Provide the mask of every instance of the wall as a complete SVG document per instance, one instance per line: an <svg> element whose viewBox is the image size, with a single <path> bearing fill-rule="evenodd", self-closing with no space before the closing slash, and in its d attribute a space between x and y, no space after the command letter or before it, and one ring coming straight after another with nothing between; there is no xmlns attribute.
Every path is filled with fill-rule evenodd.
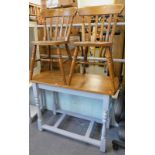
<svg viewBox="0 0 155 155"><path fill-rule="evenodd" d="M41 3L40 4L41 0L29 0L30 3L32 3L40 5Z"/></svg>
<svg viewBox="0 0 155 155"><path fill-rule="evenodd" d="M87 6L97 6L107 4L113 4L114 2L114 0L77 0L78 4L78 6L79 8Z"/></svg>

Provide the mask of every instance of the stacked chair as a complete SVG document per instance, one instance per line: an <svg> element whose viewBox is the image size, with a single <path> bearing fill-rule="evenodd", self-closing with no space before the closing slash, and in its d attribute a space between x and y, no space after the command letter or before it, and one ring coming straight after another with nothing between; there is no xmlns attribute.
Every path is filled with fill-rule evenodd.
<svg viewBox="0 0 155 155"><path fill-rule="evenodd" d="M68 83L70 85L72 85L71 81L74 74L75 64L80 63L84 65L91 64L87 58L88 56L88 52L90 47L95 47L93 48L99 47L100 51L100 55L105 55L106 59L107 59L108 73L111 82L112 88L113 93L115 93L117 88L116 87L117 79L114 74L114 69L113 65L112 52L113 38L115 33L118 16L121 12L123 9L123 5L118 4L116 5L108 5L88 7L78 9L78 14L80 15L82 19L82 23L81 27L82 31L82 40L79 42L74 42L75 47L76 46L73 57L69 76ZM80 50L80 48L83 53L83 59L82 61L78 61L77 57ZM95 22L92 23L92 19L95 19ZM86 33L88 34L87 39L86 37ZM84 70L83 75L85 72Z"/></svg>
<svg viewBox="0 0 155 155"><path fill-rule="evenodd" d="M64 62L62 56L62 54L60 48L61 45L65 45L66 51L69 59L72 59L70 51L68 46L70 33L74 15L75 15L77 10L74 6L70 8L51 9L43 9L41 13L41 14L44 19L44 34L43 41L36 41L32 42L33 46L31 63L30 72L30 80L32 80L35 62L40 61L45 61L49 63L49 71L50 69L50 64L54 61L53 58L51 60L51 46L55 46L57 49L57 58L55 58L55 61L59 63L60 70L62 75L62 77L64 84L67 84L67 81L65 76L64 67ZM47 46L48 48L48 56L37 60L35 60L36 56L36 52L37 46ZM50 33L49 35L47 29L48 23L50 26Z"/></svg>

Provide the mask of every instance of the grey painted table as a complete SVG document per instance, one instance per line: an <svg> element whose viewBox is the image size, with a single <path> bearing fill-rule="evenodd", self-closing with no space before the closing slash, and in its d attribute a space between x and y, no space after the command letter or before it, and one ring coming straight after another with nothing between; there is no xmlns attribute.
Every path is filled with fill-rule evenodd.
<svg viewBox="0 0 155 155"><path fill-rule="evenodd" d="M70 89L61 87L38 83L32 83L33 90L35 102L37 109L37 120L38 128L40 131L45 130L49 131L62 135L78 140L84 142L100 147L100 151L105 152L106 150L106 131L108 127L109 129L109 107L111 96L109 95L105 95L101 94L93 93L77 90ZM57 93L65 93L67 94L80 96L87 97L95 99L101 99L103 104L104 104L102 111L102 119L97 119L78 114L77 112L76 114L71 112L61 110L56 108L56 105L58 101L56 98L57 98ZM62 115L61 116L53 126L48 125L43 122L42 107L42 99L41 90L45 90L52 91L54 96L53 113L55 116L57 112L62 113ZM76 117L85 119L90 121L90 123L85 135L84 136L73 133L62 129L58 128L61 123L64 119L66 115L68 115ZM93 128L93 126L95 122L102 123L102 128L100 140L97 140L89 137Z"/></svg>

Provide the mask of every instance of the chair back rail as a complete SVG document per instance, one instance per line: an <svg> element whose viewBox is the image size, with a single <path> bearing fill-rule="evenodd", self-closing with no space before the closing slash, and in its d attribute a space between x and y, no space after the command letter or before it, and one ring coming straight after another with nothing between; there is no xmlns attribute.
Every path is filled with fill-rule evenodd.
<svg viewBox="0 0 155 155"><path fill-rule="evenodd" d="M68 41L70 33L73 20L73 18L77 11L77 8L75 7L71 7L69 8L50 9L42 9L41 14L44 19L45 19L44 26L44 35L43 40L49 40L56 41L61 40ZM50 24L50 26L48 30L47 24ZM48 31L49 29L49 38L47 37Z"/></svg>
<svg viewBox="0 0 155 155"><path fill-rule="evenodd" d="M87 41L112 41L115 33L116 25L118 17L118 14L120 14L124 7L122 4L116 4L114 5L109 5L97 6L80 8L78 11L79 16L81 16L82 20L82 41L86 41L87 38ZM88 33L87 37L86 39L86 33ZM106 22L107 24L104 23Z"/></svg>

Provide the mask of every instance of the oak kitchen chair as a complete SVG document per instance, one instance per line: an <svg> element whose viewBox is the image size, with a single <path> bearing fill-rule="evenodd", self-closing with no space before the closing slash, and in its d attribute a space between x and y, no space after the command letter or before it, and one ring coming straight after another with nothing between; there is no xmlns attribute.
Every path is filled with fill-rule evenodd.
<svg viewBox="0 0 155 155"><path fill-rule="evenodd" d="M42 9L42 10L41 14L44 19L44 32L43 41L33 41L32 43L33 45L31 62L30 71L30 79L31 81L33 77L33 73L35 62L40 61L44 61L48 62L49 66L49 71L50 69L50 65L54 60L52 57L51 59L51 46L56 46L58 58L55 58L56 63L57 62L59 62L60 70L62 75L63 83L66 84L67 84L64 70L64 64L63 66L64 61L63 61L61 52L60 47L61 45L65 45L68 57L70 60L72 59L70 51L68 45L71 29L72 24L74 16L75 15L77 10L76 7L72 7L68 8L50 9ZM48 48L48 56L44 57L41 58L36 60L36 47L38 46L47 46ZM50 25L50 34L47 30L47 26L48 22Z"/></svg>
<svg viewBox="0 0 155 155"><path fill-rule="evenodd" d="M98 47L100 47L100 55L104 55L105 52L105 56L107 60L108 69L109 73L109 80L111 81L111 85L108 85L111 87L112 84L113 94L117 91L115 86L118 80L115 76L114 73L113 63L112 54L111 49L112 51L113 37L115 33L118 15L120 14L124 7L122 4L116 4L114 5L107 5L99 6L87 7L78 9L78 13L80 17L81 16L83 20L82 25L82 41L78 42L73 42L76 47L74 53L70 70L69 79L68 84L71 85L72 77L77 75L73 75L74 70L76 63L79 63L84 65L92 63L87 60L88 52L88 48L93 47L93 48ZM80 48L82 48L83 54L84 59L81 61L77 60L78 53L80 50ZM96 22L92 23L92 22L92 18L94 18ZM86 38L86 31L88 35Z"/></svg>

